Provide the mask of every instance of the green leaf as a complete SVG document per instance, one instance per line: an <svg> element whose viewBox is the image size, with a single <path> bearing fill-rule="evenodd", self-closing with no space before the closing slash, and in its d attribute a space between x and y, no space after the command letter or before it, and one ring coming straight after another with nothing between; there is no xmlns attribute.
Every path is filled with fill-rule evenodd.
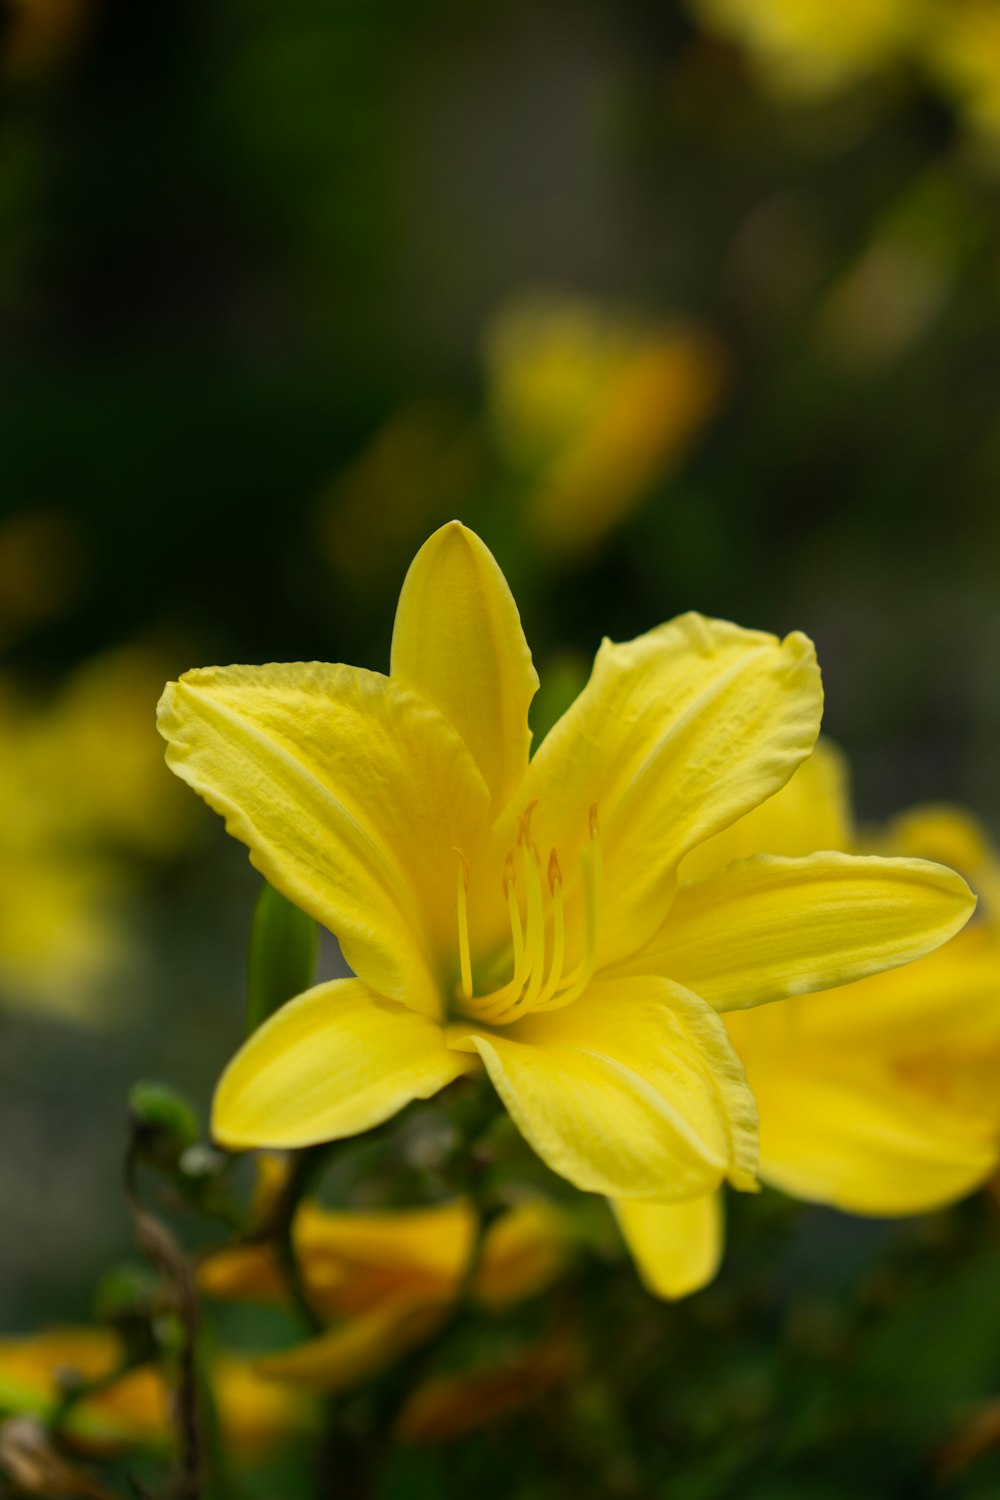
<svg viewBox="0 0 1000 1500"><path fill-rule="evenodd" d="M311 985L315 972L318 944L318 924L265 882L257 901L252 924L249 948L247 1034L251 1034L279 1007Z"/></svg>

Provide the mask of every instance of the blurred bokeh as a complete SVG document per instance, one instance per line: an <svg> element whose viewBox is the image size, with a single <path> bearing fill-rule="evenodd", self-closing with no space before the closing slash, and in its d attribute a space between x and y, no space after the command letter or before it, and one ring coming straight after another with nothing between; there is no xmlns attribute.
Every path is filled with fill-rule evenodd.
<svg viewBox="0 0 1000 1500"><path fill-rule="evenodd" d="M483 534L511 580L542 675L539 729L570 699L602 634L622 639L689 608L816 639L827 688L827 730L849 753L861 816L879 820L918 800L960 801L1000 830L1000 0L614 0L456 1L238 0L3 0L0 30L0 1329L87 1319L93 1279L132 1239L118 1184L126 1087L136 1075L168 1078L202 1102L242 1032L246 936L257 883L241 851L164 769L152 717L161 682L193 664L322 658L385 668L395 598L410 556L435 525L456 515ZM647 1300L624 1261L589 1282L592 1326L619 1329L614 1361L520 1419L524 1442L480 1435L439 1456L402 1447L386 1456L384 1496L645 1494L683 1500L996 1495L1000 1466L939 1455L1000 1386L1000 1210L987 1196L914 1225L868 1225L766 1196L735 1206L731 1256L716 1287L675 1309Z"/></svg>

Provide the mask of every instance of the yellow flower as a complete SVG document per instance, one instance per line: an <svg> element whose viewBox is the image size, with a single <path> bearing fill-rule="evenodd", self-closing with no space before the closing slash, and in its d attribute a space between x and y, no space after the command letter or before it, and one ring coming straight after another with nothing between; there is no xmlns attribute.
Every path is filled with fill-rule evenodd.
<svg viewBox="0 0 1000 1500"><path fill-rule="evenodd" d="M759 75L767 88L790 99L812 100L830 97L893 62L919 27L926 5L920 0L806 0L691 0L691 9L706 28L745 46Z"/></svg>
<svg viewBox="0 0 1000 1500"><path fill-rule="evenodd" d="M299 1209L294 1226L294 1246L310 1306L335 1325L319 1337L282 1353L258 1358L254 1366L260 1374L326 1395L364 1382L431 1337L443 1325L459 1299L475 1247L477 1224L475 1211L466 1200L457 1200L424 1209L333 1213L307 1202ZM567 1225L558 1212L542 1200L531 1199L508 1210L489 1227L469 1283L469 1295L482 1306L498 1312L541 1291L563 1270L571 1250ZM288 1293L280 1265L269 1246L243 1246L220 1252L206 1260L200 1272L200 1288L208 1296L265 1301L282 1300Z"/></svg>
<svg viewBox="0 0 1000 1500"><path fill-rule="evenodd" d="M585 301L566 297L522 298L503 311L488 332L486 356L491 413L498 438L515 464L532 475L525 523L534 542L563 556L592 549L611 528L622 521L684 453L695 435L717 408L723 383L724 361L719 342L701 330L682 326L642 326Z"/></svg>
<svg viewBox="0 0 1000 1500"><path fill-rule="evenodd" d="M923 1212L956 1200L984 1182L1000 1161L1000 866L980 829L964 812L931 806L898 818L878 835L877 846L903 853L948 857L982 886L984 918L932 954L911 965L861 980L845 988L726 1018L760 1108L761 1179L798 1197L861 1214L893 1216ZM759 810L698 852L682 873L700 875L716 863L761 849L797 854L835 842L855 843L840 760L830 747L821 744L785 789ZM710 1198L677 1205L618 1205L620 1223L645 1280L659 1295L682 1296L713 1279L722 1250L722 1209ZM721 965L714 980L724 991L731 980Z"/></svg>
<svg viewBox="0 0 1000 1500"><path fill-rule="evenodd" d="M538 684L513 600L494 559L475 535L453 522L429 539L408 571L395 620L391 676L319 663L196 670L166 688L159 714L170 766L216 808L273 885L336 933L356 978L319 985L282 1008L246 1042L221 1079L214 1102L214 1134L226 1147L297 1147L360 1133L482 1063L519 1130L549 1166L582 1190L649 1200L693 1197L727 1179L743 1189L755 1186L757 1111L719 1013L855 978L921 956L961 928L974 904L965 882L938 865L835 854L753 861L719 878L677 886L676 869L685 854L776 792L813 747L821 711L821 686L812 646L688 614L627 644L602 644L589 683L529 760L528 706Z"/></svg>
<svg viewBox="0 0 1000 1500"><path fill-rule="evenodd" d="M122 1364L122 1349L117 1336L109 1330L93 1328L62 1328L24 1337L0 1340L0 1411L31 1414L45 1420L55 1413L67 1376L88 1382L108 1376ZM96 1454L111 1454L135 1448L167 1448L172 1444L168 1389L158 1368L143 1364L74 1405L65 1423L64 1434L79 1450ZM224 1354L212 1361L212 1390L224 1434L237 1457L244 1461L259 1457L288 1436L309 1426L313 1413L307 1403L256 1374L247 1361Z"/></svg>
<svg viewBox="0 0 1000 1500"><path fill-rule="evenodd" d="M927 30L924 56L928 68L940 81L943 88L956 99L970 127L994 152L1000 147L1000 4L995 0L949 0L941 8L935 25Z"/></svg>
<svg viewBox="0 0 1000 1500"><path fill-rule="evenodd" d="M0 991L3 1001L82 1020L94 1020L108 1011L104 991L110 978L122 971L132 952L121 918L128 871L122 853L171 854L188 837L192 822L176 785L164 769L158 741L150 723L150 711L161 676L155 658L141 648L128 648L93 658L75 672L52 701L40 707L0 680Z"/></svg>

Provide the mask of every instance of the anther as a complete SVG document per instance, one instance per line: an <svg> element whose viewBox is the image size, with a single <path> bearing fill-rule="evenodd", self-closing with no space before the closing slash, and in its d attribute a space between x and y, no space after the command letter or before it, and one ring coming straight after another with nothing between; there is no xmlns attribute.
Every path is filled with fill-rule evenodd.
<svg viewBox="0 0 1000 1500"><path fill-rule="evenodd" d="M515 883L516 875L513 849L507 853L502 880L504 896L507 897L511 886Z"/></svg>
<svg viewBox="0 0 1000 1500"><path fill-rule="evenodd" d="M471 867L466 857L462 851L455 846L451 846L451 852L456 854L460 862L460 871L465 890L468 892L471 874Z"/></svg>
<svg viewBox="0 0 1000 1500"><path fill-rule="evenodd" d="M550 854L548 866L548 880L550 892L554 894L556 885L562 885L562 874L556 849L553 847Z"/></svg>
<svg viewBox="0 0 1000 1500"><path fill-rule="evenodd" d="M591 840L595 839L599 832L598 813L598 803L592 802L589 808L589 831Z"/></svg>

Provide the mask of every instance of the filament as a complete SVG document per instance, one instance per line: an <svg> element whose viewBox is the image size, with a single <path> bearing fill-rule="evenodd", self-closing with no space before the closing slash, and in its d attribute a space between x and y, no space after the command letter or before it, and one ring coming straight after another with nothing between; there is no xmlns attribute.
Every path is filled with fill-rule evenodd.
<svg viewBox="0 0 1000 1500"><path fill-rule="evenodd" d="M457 882L457 899L461 980L461 990L463 999L467 1001L472 998L473 992L468 916L468 888L471 871L468 861L463 853L456 848L452 851L458 855L459 863Z"/></svg>
<svg viewBox="0 0 1000 1500"><path fill-rule="evenodd" d="M584 907L584 952L571 973L564 974L566 955L566 920L563 877L556 849L551 849L546 876L551 902L551 952L547 955L546 908L540 857L531 835L531 819L536 803L530 803L519 817L516 845L506 856L502 882L509 917L512 969L509 981L479 997L474 995L468 913L469 864L460 850L457 890L460 971L459 1002L463 1010L487 1024L505 1025L528 1013L560 1008L573 1002L589 984L595 970L603 909L603 863L596 803L589 808L589 844L582 853L581 866ZM517 887L517 865L524 885L524 917L523 922Z"/></svg>

